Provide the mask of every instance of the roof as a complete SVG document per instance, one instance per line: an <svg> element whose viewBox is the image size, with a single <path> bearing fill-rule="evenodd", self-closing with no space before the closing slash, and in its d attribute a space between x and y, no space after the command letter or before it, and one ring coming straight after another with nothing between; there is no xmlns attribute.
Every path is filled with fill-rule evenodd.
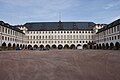
<svg viewBox="0 0 120 80"><path fill-rule="evenodd" d="M5 23L2 21L0 21L0 25L8 28L19 32L24 34L23 31L22 31L16 27L13 26L7 23Z"/></svg>
<svg viewBox="0 0 120 80"><path fill-rule="evenodd" d="M99 33L106 30L116 26L120 24L120 19L119 19L115 21L114 21L111 23L103 27L102 29L98 30L98 34Z"/></svg>
<svg viewBox="0 0 120 80"><path fill-rule="evenodd" d="M24 26L29 29L27 30L30 31L43 31L48 30L46 31L53 30L74 30L87 29L92 29L92 27L96 24L92 22L30 22L32 23L27 23L22 26Z"/></svg>

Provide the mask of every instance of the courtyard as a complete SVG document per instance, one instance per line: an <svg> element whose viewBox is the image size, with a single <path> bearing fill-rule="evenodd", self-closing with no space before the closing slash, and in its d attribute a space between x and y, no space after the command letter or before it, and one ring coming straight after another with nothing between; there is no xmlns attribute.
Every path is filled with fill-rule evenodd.
<svg viewBox="0 0 120 80"><path fill-rule="evenodd" d="M35 51L31 50L27 51L23 50L19 51L1 51L0 54L0 80L120 80L120 50L59 50L55 49L57 50Z"/></svg>

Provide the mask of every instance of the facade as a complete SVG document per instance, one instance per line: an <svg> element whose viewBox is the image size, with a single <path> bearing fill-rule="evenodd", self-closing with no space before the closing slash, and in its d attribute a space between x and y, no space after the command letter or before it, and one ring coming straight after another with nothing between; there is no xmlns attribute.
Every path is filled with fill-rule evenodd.
<svg viewBox="0 0 120 80"><path fill-rule="evenodd" d="M21 47L26 44L25 37L26 37L24 33L20 30L19 29L12 26L8 24L3 22L4 21L0 21L0 46L7 47L16 47L16 46L20 47L21 45Z"/></svg>
<svg viewBox="0 0 120 80"><path fill-rule="evenodd" d="M98 49L118 49L120 46L120 19L117 20L105 26L96 33L95 37L94 41L95 40L96 45Z"/></svg>
<svg viewBox="0 0 120 80"><path fill-rule="evenodd" d="M1 38L0 46L13 47L20 47L28 49L45 49L43 48L50 49L89 49L87 48L94 49L119 49L120 47L120 19L117 20L107 25L105 24L96 24L92 22L60 22L62 21L56 22L37 22L27 23L23 25L12 26L3 22L2 20L0 23L0 40Z"/></svg>
<svg viewBox="0 0 120 80"><path fill-rule="evenodd" d="M87 48L86 44L94 42L93 41L93 31L92 27L96 24L95 23L89 22L40 22L38 23L27 23L24 25L25 27L20 27L20 29L22 29L26 27L28 30L27 30L25 35L28 37L28 48L34 47L35 48L50 48L67 49L65 48L70 49L77 49L75 48L80 49Z"/></svg>

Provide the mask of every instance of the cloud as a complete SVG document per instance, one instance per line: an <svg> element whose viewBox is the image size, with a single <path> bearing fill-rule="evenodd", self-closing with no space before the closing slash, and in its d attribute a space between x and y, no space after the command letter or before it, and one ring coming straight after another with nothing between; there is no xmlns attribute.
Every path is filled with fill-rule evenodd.
<svg viewBox="0 0 120 80"><path fill-rule="evenodd" d="M37 20L42 20L40 21L47 20L58 20L58 16L59 12L65 12L70 9L74 6L73 3L73 1L75 5L77 3L73 0L58 0L60 1L56 0L27 0L29 1L23 0L0 0L1 3L2 1L2 5L4 4L8 6L5 6L4 12L2 12L2 14L6 14L6 17L8 14L8 17L17 20L15 19L22 20L34 20L32 21ZM10 15L12 16L9 16Z"/></svg>
<svg viewBox="0 0 120 80"><path fill-rule="evenodd" d="M104 9L109 9L120 5L120 0L116 1L113 1L109 3L106 5L105 5Z"/></svg>

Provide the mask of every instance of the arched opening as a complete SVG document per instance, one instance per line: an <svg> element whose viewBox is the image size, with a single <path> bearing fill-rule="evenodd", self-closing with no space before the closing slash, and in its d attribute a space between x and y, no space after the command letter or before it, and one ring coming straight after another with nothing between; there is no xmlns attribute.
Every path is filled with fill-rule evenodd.
<svg viewBox="0 0 120 80"><path fill-rule="evenodd" d="M69 49L69 45L66 44L64 47L64 49Z"/></svg>
<svg viewBox="0 0 120 80"><path fill-rule="evenodd" d="M44 45L40 45L40 49L44 49Z"/></svg>
<svg viewBox="0 0 120 80"><path fill-rule="evenodd" d="M99 45L97 44L96 48L99 49Z"/></svg>
<svg viewBox="0 0 120 80"><path fill-rule="evenodd" d="M23 45L22 47L24 50L25 46L25 45Z"/></svg>
<svg viewBox="0 0 120 80"><path fill-rule="evenodd" d="M39 47L36 45L33 46L35 50Z"/></svg>
<svg viewBox="0 0 120 80"><path fill-rule="evenodd" d="M17 44L17 47L19 47L19 44Z"/></svg>
<svg viewBox="0 0 120 80"><path fill-rule="evenodd" d="M63 46L62 45L58 45L58 49L63 49Z"/></svg>
<svg viewBox="0 0 120 80"><path fill-rule="evenodd" d="M2 45L2 49L5 50L6 49L6 45L5 41Z"/></svg>
<svg viewBox="0 0 120 80"><path fill-rule="evenodd" d="M55 49L58 47L56 45L52 45L52 48Z"/></svg>
<svg viewBox="0 0 120 80"><path fill-rule="evenodd" d="M73 43L70 47L70 49L76 49L75 45Z"/></svg>
<svg viewBox="0 0 120 80"><path fill-rule="evenodd" d="M28 49L31 50L32 50L32 45L28 45Z"/></svg>
<svg viewBox="0 0 120 80"><path fill-rule="evenodd" d="M23 47L21 43L20 45L20 49L23 49Z"/></svg>
<svg viewBox="0 0 120 80"><path fill-rule="evenodd" d="M88 49L88 48L87 44L84 44L83 47L83 49Z"/></svg>
<svg viewBox="0 0 120 80"><path fill-rule="evenodd" d="M109 45L110 44L106 43L106 49L109 49Z"/></svg>
<svg viewBox="0 0 120 80"><path fill-rule="evenodd" d="M12 49L11 48L11 43L9 43L8 46L8 50Z"/></svg>
<svg viewBox="0 0 120 80"><path fill-rule="evenodd" d="M97 49L97 45L93 45L93 49Z"/></svg>
<svg viewBox="0 0 120 80"><path fill-rule="evenodd" d="M99 49L101 49L102 48L100 43L99 45Z"/></svg>
<svg viewBox="0 0 120 80"><path fill-rule="evenodd" d="M21 49L23 47L21 43L20 46Z"/></svg>
<svg viewBox="0 0 120 80"><path fill-rule="evenodd" d="M13 47L13 49L15 49L15 45L16 46L14 42Z"/></svg>
<svg viewBox="0 0 120 80"><path fill-rule="evenodd" d="M82 49L82 47L79 43L77 46L77 49Z"/></svg>
<svg viewBox="0 0 120 80"><path fill-rule="evenodd" d="M116 42L115 45L115 49L118 50L119 50L120 46L120 43L118 42Z"/></svg>
<svg viewBox="0 0 120 80"><path fill-rule="evenodd" d="M46 49L50 50L48 49L50 49L50 45L46 45Z"/></svg>
<svg viewBox="0 0 120 80"><path fill-rule="evenodd" d="M90 45L90 49L92 49L92 45Z"/></svg>
<svg viewBox="0 0 120 80"><path fill-rule="evenodd" d="M105 49L105 44L103 42L102 47L102 49Z"/></svg>
<svg viewBox="0 0 120 80"><path fill-rule="evenodd" d="M112 43L110 43L110 49L114 49L114 44Z"/></svg>
<svg viewBox="0 0 120 80"><path fill-rule="evenodd" d="M26 44L25 47L26 50L28 48Z"/></svg>

